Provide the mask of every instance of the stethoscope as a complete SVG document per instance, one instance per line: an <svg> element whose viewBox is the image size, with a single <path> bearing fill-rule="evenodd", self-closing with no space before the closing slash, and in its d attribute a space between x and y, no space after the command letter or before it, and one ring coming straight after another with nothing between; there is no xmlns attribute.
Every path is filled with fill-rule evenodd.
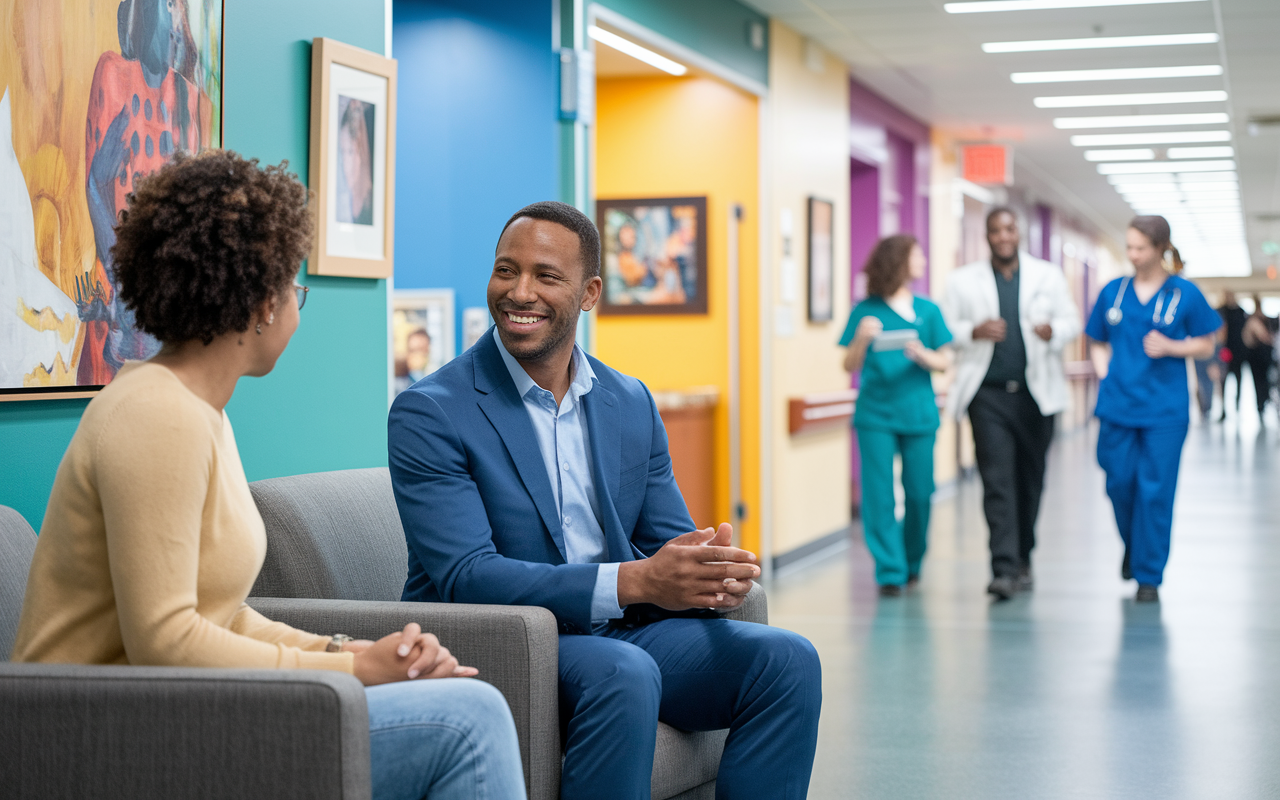
<svg viewBox="0 0 1280 800"><path fill-rule="evenodd" d="M1168 326L1174 321L1181 296L1181 288L1173 287L1171 299L1167 290L1163 286L1156 298L1152 318L1152 324ZM1117 325L1123 320L1123 313L1120 307L1131 279L1127 276L1122 279L1122 283L1112 306L1106 313L1106 321L1113 326ZM1162 307L1163 301L1163 323L1161 317Z"/></svg>

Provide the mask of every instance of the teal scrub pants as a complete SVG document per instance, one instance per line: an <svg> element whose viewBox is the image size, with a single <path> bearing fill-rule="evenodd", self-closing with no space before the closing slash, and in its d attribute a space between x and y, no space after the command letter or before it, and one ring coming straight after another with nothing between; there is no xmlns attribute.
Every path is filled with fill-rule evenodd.
<svg viewBox="0 0 1280 800"><path fill-rule="evenodd" d="M876 580L879 585L902 585L911 576L918 575L926 549L932 497L935 488L933 458L935 434L904 434L858 427L857 434L862 465L862 514L865 540L876 566ZM905 497L905 516L901 523L896 519L893 470L895 453L902 457L902 480Z"/></svg>

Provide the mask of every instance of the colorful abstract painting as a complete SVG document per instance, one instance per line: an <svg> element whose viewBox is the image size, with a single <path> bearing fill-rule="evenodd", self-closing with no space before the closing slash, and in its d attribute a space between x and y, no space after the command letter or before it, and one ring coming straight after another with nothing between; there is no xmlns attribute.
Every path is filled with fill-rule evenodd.
<svg viewBox="0 0 1280 800"><path fill-rule="evenodd" d="M108 383L125 360L148 358L158 350L158 342L137 328L130 311L119 301L111 256L115 223L137 179L158 169L180 151L192 152L221 145L222 0L0 0L0 393L5 399L49 397L100 387Z"/></svg>
<svg viewBox="0 0 1280 800"><path fill-rule="evenodd" d="M602 237L602 274L604 289L599 309L600 314L701 314L707 312L706 197L597 200L597 224Z"/></svg>

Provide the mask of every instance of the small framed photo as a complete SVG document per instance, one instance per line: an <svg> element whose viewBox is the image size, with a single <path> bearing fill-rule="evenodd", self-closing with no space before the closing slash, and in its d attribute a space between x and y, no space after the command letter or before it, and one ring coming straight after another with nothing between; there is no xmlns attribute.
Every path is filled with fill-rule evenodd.
<svg viewBox="0 0 1280 800"><path fill-rule="evenodd" d="M597 200L597 223L602 236L602 273L604 288L598 313L605 315L652 314L707 314L707 206L705 197Z"/></svg>
<svg viewBox="0 0 1280 800"><path fill-rule="evenodd" d="M313 40L310 169L310 188L314 193L318 217L313 251L308 263L308 274L386 279L393 274L395 143L397 66L395 60L323 37Z"/></svg>
<svg viewBox="0 0 1280 800"><path fill-rule="evenodd" d="M426 290L396 290L393 297L392 328L394 363L395 393L398 394L436 370L455 357L454 335L455 319L455 294L453 289L430 289Z"/></svg>
<svg viewBox="0 0 1280 800"><path fill-rule="evenodd" d="M808 321L815 323L829 322L833 319L834 307L834 202L810 196L808 205Z"/></svg>

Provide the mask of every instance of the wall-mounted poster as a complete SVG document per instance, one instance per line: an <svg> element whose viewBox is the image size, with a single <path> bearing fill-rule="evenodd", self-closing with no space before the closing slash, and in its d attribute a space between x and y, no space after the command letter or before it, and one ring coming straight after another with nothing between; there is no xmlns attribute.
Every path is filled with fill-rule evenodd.
<svg viewBox="0 0 1280 800"><path fill-rule="evenodd" d="M396 290L393 302L393 334L395 390L397 395L454 358L455 294L453 289L430 290Z"/></svg>
<svg viewBox="0 0 1280 800"><path fill-rule="evenodd" d="M597 200L598 226L602 236L602 273L604 287L599 314L703 314L707 312L707 226L705 197Z"/></svg>
<svg viewBox="0 0 1280 800"><path fill-rule="evenodd" d="M833 319L834 307L834 203L811 196L808 201L808 271L809 275L808 318L809 322L828 322Z"/></svg>
<svg viewBox="0 0 1280 800"><path fill-rule="evenodd" d="M326 38L316 38L312 50L311 186L318 201L318 221L313 253L308 262L308 274L376 278L390 277L393 271L396 61L383 56Z"/></svg>
<svg viewBox="0 0 1280 800"><path fill-rule="evenodd" d="M158 351L158 342L136 328L132 313L119 302L110 251L114 225L136 180L158 169L180 151L193 152L221 145L223 0L180 0L168 3L139 0L79 0L75 4L35 0L0 0L0 171L0 400L87 396L109 382L126 359L146 359Z"/></svg>

